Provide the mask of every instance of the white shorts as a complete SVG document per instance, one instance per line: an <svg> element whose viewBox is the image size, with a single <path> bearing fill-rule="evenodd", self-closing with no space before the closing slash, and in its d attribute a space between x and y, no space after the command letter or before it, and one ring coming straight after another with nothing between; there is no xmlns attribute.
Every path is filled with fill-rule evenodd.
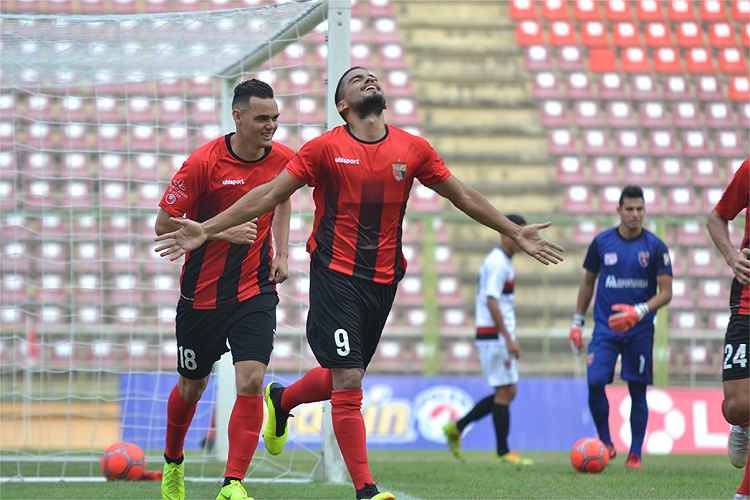
<svg viewBox="0 0 750 500"><path fill-rule="evenodd" d="M478 350L482 369L485 378L488 384L493 387L515 384L518 382L518 378L517 361L515 356L510 355L505 344L504 340L496 340L479 340L475 342Z"/></svg>

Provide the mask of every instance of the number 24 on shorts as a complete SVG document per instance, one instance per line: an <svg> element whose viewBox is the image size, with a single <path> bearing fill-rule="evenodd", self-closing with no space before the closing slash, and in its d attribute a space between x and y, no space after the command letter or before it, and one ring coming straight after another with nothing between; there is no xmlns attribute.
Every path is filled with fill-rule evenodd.
<svg viewBox="0 0 750 500"><path fill-rule="evenodd" d="M724 369L731 369L733 365L738 365L742 368L746 367L748 362L747 355L747 344L743 343L737 345L737 351L733 350L733 344L726 344L725 348Z"/></svg>
<svg viewBox="0 0 750 500"><path fill-rule="evenodd" d="M347 356L350 352L350 347L348 333L345 329L337 329L334 333L334 340L337 347L336 351L338 355L343 357Z"/></svg>

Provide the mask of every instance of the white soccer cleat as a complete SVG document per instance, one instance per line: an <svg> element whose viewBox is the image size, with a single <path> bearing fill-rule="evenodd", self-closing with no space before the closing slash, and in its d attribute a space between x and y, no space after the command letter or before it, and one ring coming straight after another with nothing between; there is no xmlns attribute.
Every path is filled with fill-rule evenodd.
<svg viewBox="0 0 750 500"><path fill-rule="evenodd" d="M748 429L741 426L732 425L729 434L727 452L729 459L732 465L737 468L744 468L747 459L748 447Z"/></svg>
<svg viewBox="0 0 750 500"><path fill-rule="evenodd" d="M733 500L750 500L750 496L739 493L736 493L734 497L733 496Z"/></svg>

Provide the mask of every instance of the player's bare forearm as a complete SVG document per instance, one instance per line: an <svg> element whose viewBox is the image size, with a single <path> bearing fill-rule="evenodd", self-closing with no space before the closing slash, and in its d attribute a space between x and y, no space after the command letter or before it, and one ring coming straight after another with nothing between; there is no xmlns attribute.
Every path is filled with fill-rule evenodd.
<svg viewBox="0 0 750 500"><path fill-rule="evenodd" d="M576 313L585 316L591 302L594 293L595 287L596 274L589 271L585 271L580 284L577 298L576 309Z"/></svg>
<svg viewBox="0 0 750 500"><path fill-rule="evenodd" d="M507 329L501 312L497 300L493 297L487 297L487 306L489 311L498 331L499 335L503 337L507 341L511 340L510 334Z"/></svg>
<svg viewBox="0 0 750 500"><path fill-rule="evenodd" d="M291 211L291 202L288 198L276 206L274 212L274 216L272 224L272 233L273 235L275 255L282 257L288 257L289 232Z"/></svg>
<svg viewBox="0 0 750 500"><path fill-rule="evenodd" d="M712 211L708 216L706 225L710 236L715 245L729 266L732 267L737 251L731 241L728 226L728 221L724 220L716 211Z"/></svg>
<svg viewBox="0 0 750 500"><path fill-rule="evenodd" d="M202 223L203 229L209 238L212 234L217 234L226 229L251 220L273 209L277 205L288 198L297 189L303 185L285 171L270 182L259 186L244 195L227 209L210 219Z"/></svg>
<svg viewBox="0 0 750 500"><path fill-rule="evenodd" d="M167 233L169 233L177 230L181 227L170 219L172 216L163 209L160 208L159 212L156 219L154 229L157 236Z"/></svg>
<svg viewBox="0 0 750 500"><path fill-rule="evenodd" d="M666 274L657 276L657 281L658 291L647 303L650 312L655 312L660 308L669 304L672 298L672 276Z"/></svg>

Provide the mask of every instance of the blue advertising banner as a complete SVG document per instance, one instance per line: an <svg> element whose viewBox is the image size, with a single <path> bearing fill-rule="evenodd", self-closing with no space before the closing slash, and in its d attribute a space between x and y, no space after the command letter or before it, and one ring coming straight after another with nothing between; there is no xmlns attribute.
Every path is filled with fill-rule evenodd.
<svg viewBox="0 0 750 500"><path fill-rule="evenodd" d="M480 377L453 377L385 376L372 375L365 378L365 396L362 410L367 430L368 448L437 449L445 446L441 427L448 421L457 419L471 409L475 402L493 392ZM584 380L565 378L535 378L519 381L517 397L511 405L511 423L510 444L513 449L558 451L567 450L578 438L597 434L588 413L586 384ZM176 375L160 373L123 374L120 383L122 402L122 432L124 440L135 442L143 447L158 448L163 446L167 398L176 381ZM294 418L290 419L290 442L314 446L320 442L322 412L320 402L301 406L293 410ZM213 377L197 411L186 440L186 449L197 448L208 428L215 395ZM490 415L466 429L462 443L464 449L492 451L495 445L494 432ZM285 381L295 378L284 376Z"/></svg>

